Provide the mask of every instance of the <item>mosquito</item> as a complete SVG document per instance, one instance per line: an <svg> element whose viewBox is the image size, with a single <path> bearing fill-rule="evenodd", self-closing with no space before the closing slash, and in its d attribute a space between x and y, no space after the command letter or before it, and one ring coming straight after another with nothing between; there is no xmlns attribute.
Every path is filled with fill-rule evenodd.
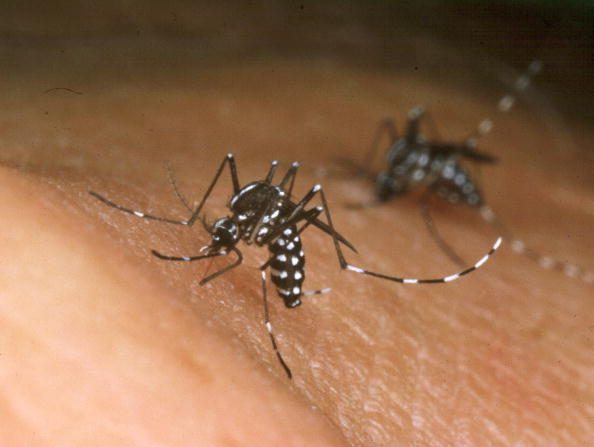
<svg viewBox="0 0 594 447"><path fill-rule="evenodd" d="M481 218L511 242L512 251L525 255L545 269L556 269L571 277L579 277L588 283L594 281L594 275L577 266L540 254L526 245L522 240L515 238L510 230L497 217L494 211L486 203L482 192L466 167L466 164L481 165L492 165L498 161L495 156L478 150L478 140L493 130L494 124L490 118L483 119L477 127L475 132L463 140L450 142L426 138L422 130L422 121L427 122L436 134L436 126L430 114L420 105L409 111L404 133L399 135L394 119L384 119L378 127L370 149L360 166L355 167L357 174L370 179L375 183L375 201L367 204L350 204L350 208L362 208L376 205L416 188L425 188L419 202L421 215L430 234L442 251L456 264L460 266L464 265L464 261L444 239L437 230L429 210L429 201L434 195L454 204L462 204L479 210ZM525 73L519 76L514 83L515 91L524 91L530 84L533 76L540 72L542 65L540 61L534 60L529 66ZM371 167L378 151L380 143L386 134L390 143L386 151L386 161L384 169L378 173L373 173ZM497 108L500 113L510 112L517 100L515 94L507 93L499 99ZM347 162L352 167L353 163Z"/></svg>
<svg viewBox="0 0 594 447"><path fill-rule="evenodd" d="M200 220L211 238L210 244L200 248L200 254L191 256L171 256L152 250L153 255L164 261L192 262L216 257L233 255L236 259L222 269L207 276L200 281L201 286L238 266L243 262L242 253L237 246L241 240L248 245L267 246L269 254L267 261L260 267L264 317L264 323L273 349L288 378L292 379L292 372L282 355L275 338L269 312L267 287L268 275L287 308L294 309L302 304L302 298L329 292L330 288L314 290L304 290L302 286L305 279L305 256L301 236L308 227L312 226L331 236L341 269L405 284L444 283L456 280L480 268L498 248L501 242L499 237L491 249L475 264L455 274L439 278L429 279L402 278L366 270L348 263L342 251L341 244L356 252L355 247L343 236L335 230L327 200L321 185L316 184L299 200L293 200L292 195L299 164L294 162L278 184L274 184L273 180L279 162L273 161L264 179L253 181L242 186L239 180L235 159L232 154L228 154L223 160L199 204L193 210L178 190L173 180L172 184L177 195L191 213L189 219L181 220L157 216L122 206L93 191L88 192L103 203L120 211L140 218L184 226L191 226ZM209 227L200 213L227 165L229 169L233 194L228 204L229 214L217 219ZM322 205L309 205L317 195ZM325 221L319 219L323 213Z"/></svg>

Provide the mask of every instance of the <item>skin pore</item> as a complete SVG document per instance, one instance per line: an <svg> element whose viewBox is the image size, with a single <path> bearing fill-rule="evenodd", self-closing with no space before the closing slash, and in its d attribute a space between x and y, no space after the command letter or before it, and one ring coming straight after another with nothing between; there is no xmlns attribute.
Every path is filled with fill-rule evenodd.
<svg viewBox="0 0 594 447"><path fill-rule="evenodd" d="M168 255L195 256L210 239L200 224L187 228L142 220L105 206L87 193L92 189L122 205L175 219L189 216L168 182L166 164L170 163L181 191L194 204L200 199L226 152L235 153L241 184L263 178L273 159L281 160L277 180L295 159L303 165L296 179L295 198L300 198L316 183L321 183L329 199L335 227L357 247L360 255L344 251L349 261L370 269L408 277L446 276L459 270L434 244L421 221L416 193L367 210L349 210L345 203L370 201L373 185L336 172L320 177L318 167L333 168L335 157L362 160L379 119L389 112L401 127L408 109L420 102L430 107L443 135L454 138L468 134L480 118L492 115L495 86L484 91L443 84L422 77L311 60L271 60L180 67L140 66L118 71L98 67L96 75L68 66L45 75L14 69L1 87L0 248L0 436L10 446L130 445L207 446L589 445L594 438L592 416L594 403L592 285L543 269L504 246L481 270L459 281L443 285L398 285L340 270L330 237L312 227L303 234L307 289L333 288L329 294L307 297L298 309L287 310L269 282L271 317L280 348L295 377L289 382L275 357L264 327L259 267L267 258L267 249L240 244L245 264L202 287L199 279L232 261L224 258L195 263L164 262L151 255L151 248ZM591 165L592 130L570 119L567 126L575 144L558 149L550 129L528 108L497 118L496 129L479 146L502 160L479 174L489 203L514 232L540 251L592 268L594 206ZM487 251L497 235L474 211L433 200L432 215L441 232L470 266ZM228 214L230 178L224 173L205 210L208 223ZM59 85L83 94L64 90L44 91Z"/></svg>

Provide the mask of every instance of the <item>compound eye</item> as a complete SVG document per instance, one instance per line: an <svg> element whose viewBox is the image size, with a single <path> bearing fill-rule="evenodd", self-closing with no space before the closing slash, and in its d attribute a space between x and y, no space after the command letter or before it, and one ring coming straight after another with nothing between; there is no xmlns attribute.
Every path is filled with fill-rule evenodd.
<svg viewBox="0 0 594 447"><path fill-rule="evenodd" d="M233 229L228 227L228 225L220 225L216 227L212 237L213 241L222 246L227 246L234 245L236 241L236 233Z"/></svg>

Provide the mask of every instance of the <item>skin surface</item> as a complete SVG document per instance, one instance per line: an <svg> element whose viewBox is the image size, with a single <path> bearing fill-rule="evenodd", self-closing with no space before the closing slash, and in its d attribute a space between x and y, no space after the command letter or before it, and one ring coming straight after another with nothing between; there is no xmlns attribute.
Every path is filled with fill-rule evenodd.
<svg viewBox="0 0 594 447"><path fill-rule="evenodd" d="M259 267L267 258L267 249L240 245L246 263L202 288L199 279L230 260L186 264L163 262L150 255L151 248L170 255L196 255L209 238L200 225L186 228L142 220L107 207L87 194L90 188L123 205L162 216L188 217L167 180L165 162L171 162L180 189L193 203L200 199L226 152L235 153L242 184L264 176L272 159L280 159L279 179L294 159L302 163L294 194L299 198L316 182L325 185L336 228L356 246L360 254L346 253L354 264L407 277L443 276L459 270L433 244L419 217L417 193L365 211L350 211L343 204L372 199L372 184L340 175L332 161L337 157L361 160L380 118L392 113L400 125L408 109L418 103L429 105L444 137L465 136L480 118L493 115L493 101L501 92L492 83L481 90L397 72L358 68L314 59L265 59L249 62L169 67L148 61L129 67L123 61L135 48L119 41L120 54L109 68L97 66L81 47L72 46L63 60L34 49L30 58L41 65L62 61L46 73L36 74L28 61L11 70L0 90L0 204L0 438L10 446L142 445L193 446L385 446L402 445L511 446L588 446L594 442L593 285L541 269L504 246L482 270L458 282L443 285L404 286L340 271L330 238L313 228L304 232L307 289L333 287L330 294L307 298L299 309L287 310L270 286L271 315L279 345L295 376L289 382L273 354L263 325ZM502 163L482 171L483 190L502 220L534 248L593 269L593 180L592 130L570 119L564 123L522 107L496 118L496 129L480 147L497 155ZM435 201L431 210L442 233L470 265L480 258L497 236L473 211ZM225 173L206 210L209 221L226 214L231 182ZM178 43L155 49L160 55L175 53ZM319 177L320 165L332 170L329 176ZM110 44L94 50L107 57Z"/></svg>

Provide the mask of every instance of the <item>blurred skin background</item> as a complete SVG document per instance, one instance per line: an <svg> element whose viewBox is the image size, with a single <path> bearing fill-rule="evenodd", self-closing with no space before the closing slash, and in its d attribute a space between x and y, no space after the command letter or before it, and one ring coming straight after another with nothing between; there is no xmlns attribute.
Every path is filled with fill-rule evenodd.
<svg viewBox="0 0 594 447"><path fill-rule="evenodd" d="M0 437L8 446L128 445L336 445L585 446L594 444L593 285L542 269L505 247L483 270L459 282L440 286L406 287L340 272L329 238L314 230L305 233L307 288L332 287L333 293L309 299L297 310L284 309L271 286L272 317L279 344L296 377L288 382L275 358L263 327L258 267L266 260L266 249L245 249L246 264L202 288L197 282L225 262L184 265L160 262L149 251L193 256L209 240L202 228L180 229L128 217L95 201L86 193L90 188L128 206L175 218L187 215L168 184L165 162L171 163L182 192L193 202L201 197L225 153L235 153L242 184L262 177L273 159L281 160L280 173L295 159L303 163L296 188L298 198L319 181L326 189L337 227L362 253L356 263L401 276L442 276L458 270L430 239L418 213L418 193L367 211L347 210L345 203L372 199L372 185L362 180L318 175L320 166L331 170L337 158L362 160L380 120L391 115L401 129L409 109L421 103L430 111L443 138L461 140L474 130L481 118L491 117L496 125L478 147L499 157L500 164L475 172L490 204L515 233L539 251L592 269L594 198L593 8L590 2L567 2L557 7L533 2L390 2L386 1L250 2L61 2L4 3L0 20L0 164ZM433 201L434 217L446 238L469 262L482 256L497 235L472 210ZM544 68L510 113L497 113L496 103L533 59L543 60ZM230 183L225 176L206 212L209 219L225 215Z"/></svg>

